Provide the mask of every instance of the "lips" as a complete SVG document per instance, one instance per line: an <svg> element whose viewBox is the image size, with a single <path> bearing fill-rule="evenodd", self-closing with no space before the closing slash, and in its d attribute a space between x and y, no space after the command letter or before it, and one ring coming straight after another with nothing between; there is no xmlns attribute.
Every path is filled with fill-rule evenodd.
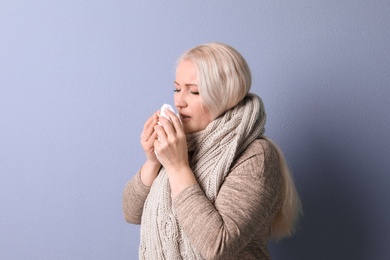
<svg viewBox="0 0 390 260"><path fill-rule="evenodd" d="M180 117L182 122L185 122L191 119L191 117L187 115L180 113Z"/></svg>

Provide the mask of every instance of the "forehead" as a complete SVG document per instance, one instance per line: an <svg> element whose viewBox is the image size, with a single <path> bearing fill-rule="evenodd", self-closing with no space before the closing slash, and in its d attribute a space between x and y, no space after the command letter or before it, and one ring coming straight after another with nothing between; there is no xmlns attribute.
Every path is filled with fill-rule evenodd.
<svg viewBox="0 0 390 260"><path fill-rule="evenodd" d="M182 60L178 65L176 71L176 81L184 81L185 83L192 82L197 82L198 78L198 73L196 65L191 61L187 60Z"/></svg>

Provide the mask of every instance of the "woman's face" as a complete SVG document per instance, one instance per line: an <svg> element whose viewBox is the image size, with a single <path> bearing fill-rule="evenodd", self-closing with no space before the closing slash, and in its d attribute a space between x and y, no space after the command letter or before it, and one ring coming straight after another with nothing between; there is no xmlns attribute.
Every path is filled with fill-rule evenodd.
<svg viewBox="0 0 390 260"><path fill-rule="evenodd" d="M183 124L184 130L186 134L197 132L205 129L210 122L212 121L212 117L210 111L206 107L202 106L202 99L200 93L199 95L197 69L195 65L190 61L183 60L179 64L176 71L174 102Z"/></svg>

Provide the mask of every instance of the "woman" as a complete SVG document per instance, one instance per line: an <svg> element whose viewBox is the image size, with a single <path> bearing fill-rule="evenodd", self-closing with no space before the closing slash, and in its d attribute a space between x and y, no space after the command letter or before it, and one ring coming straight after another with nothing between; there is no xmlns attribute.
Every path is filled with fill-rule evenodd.
<svg viewBox="0 0 390 260"><path fill-rule="evenodd" d="M271 239L278 239L292 235L300 212L300 201L283 156L275 144L264 136L265 114L263 104L259 97L249 92L251 85L251 73L245 60L233 47L219 43L211 43L198 46L188 51L179 59L174 84L174 104L178 112L179 117L170 111L166 111L168 118L159 115L159 110L146 121L141 136L141 143L147 159L139 171L127 184L123 193L123 208L126 221L130 223L141 224L141 238L139 259L270 259L266 243Z"/></svg>

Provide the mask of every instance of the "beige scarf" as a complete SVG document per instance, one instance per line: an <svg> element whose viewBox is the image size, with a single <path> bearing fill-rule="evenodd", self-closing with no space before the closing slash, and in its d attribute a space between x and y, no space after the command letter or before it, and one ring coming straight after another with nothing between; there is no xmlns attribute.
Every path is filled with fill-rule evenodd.
<svg viewBox="0 0 390 260"><path fill-rule="evenodd" d="M249 144L264 133L265 117L264 107L261 99L253 94L248 94L239 104L210 123L205 130L187 136L188 151L193 153L190 166L200 186L210 201L214 202L216 198L221 185L229 171L234 159L242 153ZM203 259L197 250L193 248L188 239L182 231L176 219L172 204L170 186L168 176L164 168L162 168L152 186L144 206L141 225L141 239L139 255L139 259L154 260L165 259L169 260L184 259Z"/></svg>

